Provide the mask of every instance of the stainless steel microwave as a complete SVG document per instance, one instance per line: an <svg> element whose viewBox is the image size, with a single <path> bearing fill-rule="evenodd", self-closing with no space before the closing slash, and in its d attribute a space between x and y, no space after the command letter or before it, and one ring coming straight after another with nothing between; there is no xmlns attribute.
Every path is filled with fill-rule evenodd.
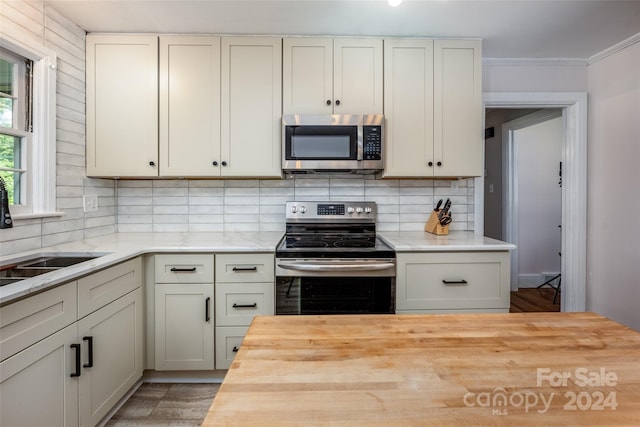
<svg viewBox="0 0 640 427"><path fill-rule="evenodd" d="M373 172L383 169L384 131L384 115L284 115L282 123L282 151L283 159L282 166L284 171L295 172L334 171L358 173Z"/></svg>

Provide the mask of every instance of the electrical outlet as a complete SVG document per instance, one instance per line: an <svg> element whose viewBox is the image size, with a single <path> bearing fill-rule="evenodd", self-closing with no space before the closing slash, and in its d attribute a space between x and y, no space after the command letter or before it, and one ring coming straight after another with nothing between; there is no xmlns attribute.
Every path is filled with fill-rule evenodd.
<svg viewBox="0 0 640 427"><path fill-rule="evenodd" d="M85 213L92 212L96 212L98 209L98 197L94 195L92 196L83 196L83 201L84 211Z"/></svg>

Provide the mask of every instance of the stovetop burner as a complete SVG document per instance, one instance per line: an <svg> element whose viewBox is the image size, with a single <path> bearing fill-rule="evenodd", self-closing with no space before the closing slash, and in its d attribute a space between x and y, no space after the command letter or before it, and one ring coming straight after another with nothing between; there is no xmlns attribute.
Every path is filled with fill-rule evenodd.
<svg viewBox="0 0 640 427"><path fill-rule="evenodd" d="M374 202L287 202L287 214L286 233L276 251L276 257L333 258L395 258L395 251L376 236L375 228L376 206Z"/></svg>

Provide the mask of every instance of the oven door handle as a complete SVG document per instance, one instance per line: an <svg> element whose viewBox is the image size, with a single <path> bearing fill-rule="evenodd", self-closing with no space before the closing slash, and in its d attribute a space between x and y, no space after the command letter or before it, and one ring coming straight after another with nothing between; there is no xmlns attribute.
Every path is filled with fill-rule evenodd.
<svg viewBox="0 0 640 427"><path fill-rule="evenodd" d="M367 263L324 263L302 262L289 262L291 263L282 262L277 264L280 268L291 270L304 271L315 271L319 272L336 271L377 271L390 269L395 267L395 264L391 262Z"/></svg>

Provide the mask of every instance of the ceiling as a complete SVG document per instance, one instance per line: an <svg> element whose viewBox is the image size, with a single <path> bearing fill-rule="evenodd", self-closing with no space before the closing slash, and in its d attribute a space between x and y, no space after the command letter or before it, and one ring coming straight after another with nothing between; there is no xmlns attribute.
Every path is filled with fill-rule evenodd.
<svg viewBox="0 0 640 427"><path fill-rule="evenodd" d="M384 0L45 0L45 4L52 7L88 32L119 32L305 35L395 36L450 37L478 37L483 39L483 58L554 58L587 59L601 51L640 33L640 0L404 0L400 6L393 8Z"/></svg>

